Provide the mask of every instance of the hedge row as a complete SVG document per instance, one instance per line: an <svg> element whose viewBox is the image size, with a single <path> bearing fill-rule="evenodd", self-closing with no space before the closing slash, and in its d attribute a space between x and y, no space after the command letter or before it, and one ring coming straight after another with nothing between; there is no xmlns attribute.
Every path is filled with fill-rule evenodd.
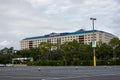
<svg viewBox="0 0 120 80"><path fill-rule="evenodd" d="M61 61L56 61L46 60L42 60L40 61L28 62L27 65L30 66L59 66L63 65L63 62Z"/></svg>
<svg viewBox="0 0 120 80"><path fill-rule="evenodd" d="M65 61L64 63L64 61L57 60L59 61L55 60L41 60L39 61L28 62L27 65L30 66L65 66ZM66 66L67 65L68 66L93 66L93 61L91 60L78 60L80 61L67 62ZM117 61L111 60L97 60L96 65L97 63L97 66L109 65L107 66L112 65L120 65L120 60L115 60Z"/></svg>

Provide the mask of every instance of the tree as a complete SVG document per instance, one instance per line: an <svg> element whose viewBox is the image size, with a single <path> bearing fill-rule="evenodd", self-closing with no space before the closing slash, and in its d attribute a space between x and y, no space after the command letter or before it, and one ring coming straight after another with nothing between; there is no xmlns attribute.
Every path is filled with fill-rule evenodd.
<svg viewBox="0 0 120 80"><path fill-rule="evenodd" d="M80 57L82 57L82 60L92 60L93 58L93 49L91 45L89 45L81 44L80 50L83 45L83 53L80 53L84 55Z"/></svg>
<svg viewBox="0 0 120 80"><path fill-rule="evenodd" d="M3 60L3 63L10 63L12 60L12 56L14 53L14 48L12 47L8 48L7 47L3 48L0 52L1 52L1 60Z"/></svg>
<svg viewBox="0 0 120 80"><path fill-rule="evenodd" d="M40 58L43 59L48 59L46 60L50 59L51 55L51 53L50 55L51 51L55 45L51 43L43 42L39 45Z"/></svg>
<svg viewBox="0 0 120 80"><path fill-rule="evenodd" d="M0 64L4 64L11 63L11 60L8 58L10 57L5 54L1 54L0 52Z"/></svg>
<svg viewBox="0 0 120 80"><path fill-rule="evenodd" d="M75 61L83 60L90 59L91 47L87 45L85 45L76 41L77 40L75 40L71 42L67 42L61 45L61 50L63 54L63 59L65 63L65 65L73 65Z"/></svg>
<svg viewBox="0 0 120 80"><path fill-rule="evenodd" d="M112 56L111 51L112 53L111 48L111 47L105 43L103 43L99 46L97 46L97 50L96 53L97 51L96 57L97 55L97 59L102 60L107 60L112 58L111 54Z"/></svg>
<svg viewBox="0 0 120 80"><path fill-rule="evenodd" d="M119 46L120 46L120 42L119 38L114 38L110 40L109 45L111 46L113 54L113 58L115 61L117 56L116 55L116 51Z"/></svg>

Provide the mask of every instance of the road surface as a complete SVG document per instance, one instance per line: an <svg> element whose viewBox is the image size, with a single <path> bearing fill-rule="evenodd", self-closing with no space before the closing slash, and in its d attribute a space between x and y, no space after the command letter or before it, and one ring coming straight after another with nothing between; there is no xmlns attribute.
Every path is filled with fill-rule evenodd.
<svg viewBox="0 0 120 80"><path fill-rule="evenodd" d="M99 66L95 67L89 66L69 66L65 67L61 66L57 67L53 66L54 67L50 66L39 66L35 67L34 65L34 67L30 66L26 67L25 66L23 67L0 67L0 80L120 80L120 66Z"/></svg>

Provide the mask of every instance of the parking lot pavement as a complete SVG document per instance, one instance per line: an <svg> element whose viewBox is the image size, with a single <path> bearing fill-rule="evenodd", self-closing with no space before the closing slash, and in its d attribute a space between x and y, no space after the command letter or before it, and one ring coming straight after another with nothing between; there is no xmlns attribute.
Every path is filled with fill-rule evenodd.
<svg viewBox="0 0 120 80"><path fill-rule="evenodd" d="M65 67L61 66L59 67L52 66L54 67L50 66L45 66L33 67L27 66L29 67L0 67L0 80L9 80L7 79L12 80L120 80L120 66L99 66L95 67L89 66L69 66Z"/></svg>

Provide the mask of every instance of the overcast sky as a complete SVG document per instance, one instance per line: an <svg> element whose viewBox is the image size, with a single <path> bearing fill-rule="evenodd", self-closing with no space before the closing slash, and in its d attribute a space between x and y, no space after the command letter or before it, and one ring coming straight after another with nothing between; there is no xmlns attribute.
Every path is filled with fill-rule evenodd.
<svg viewBox="0 0 120 80"><path fill-rule="evenodd" d="M82 28L88 30L92 29L92 24L90 20L91 17L94 17L98 19L95 22L95 29L105 31L113 34L119 37L120 37L120 0L0 0L0 49L4 48L5 47L15 47L15 49L20 49L20 41L26 37L39 36L51 33L52 32L58 32L56 33L65 32L72 32Z"/></svg>

